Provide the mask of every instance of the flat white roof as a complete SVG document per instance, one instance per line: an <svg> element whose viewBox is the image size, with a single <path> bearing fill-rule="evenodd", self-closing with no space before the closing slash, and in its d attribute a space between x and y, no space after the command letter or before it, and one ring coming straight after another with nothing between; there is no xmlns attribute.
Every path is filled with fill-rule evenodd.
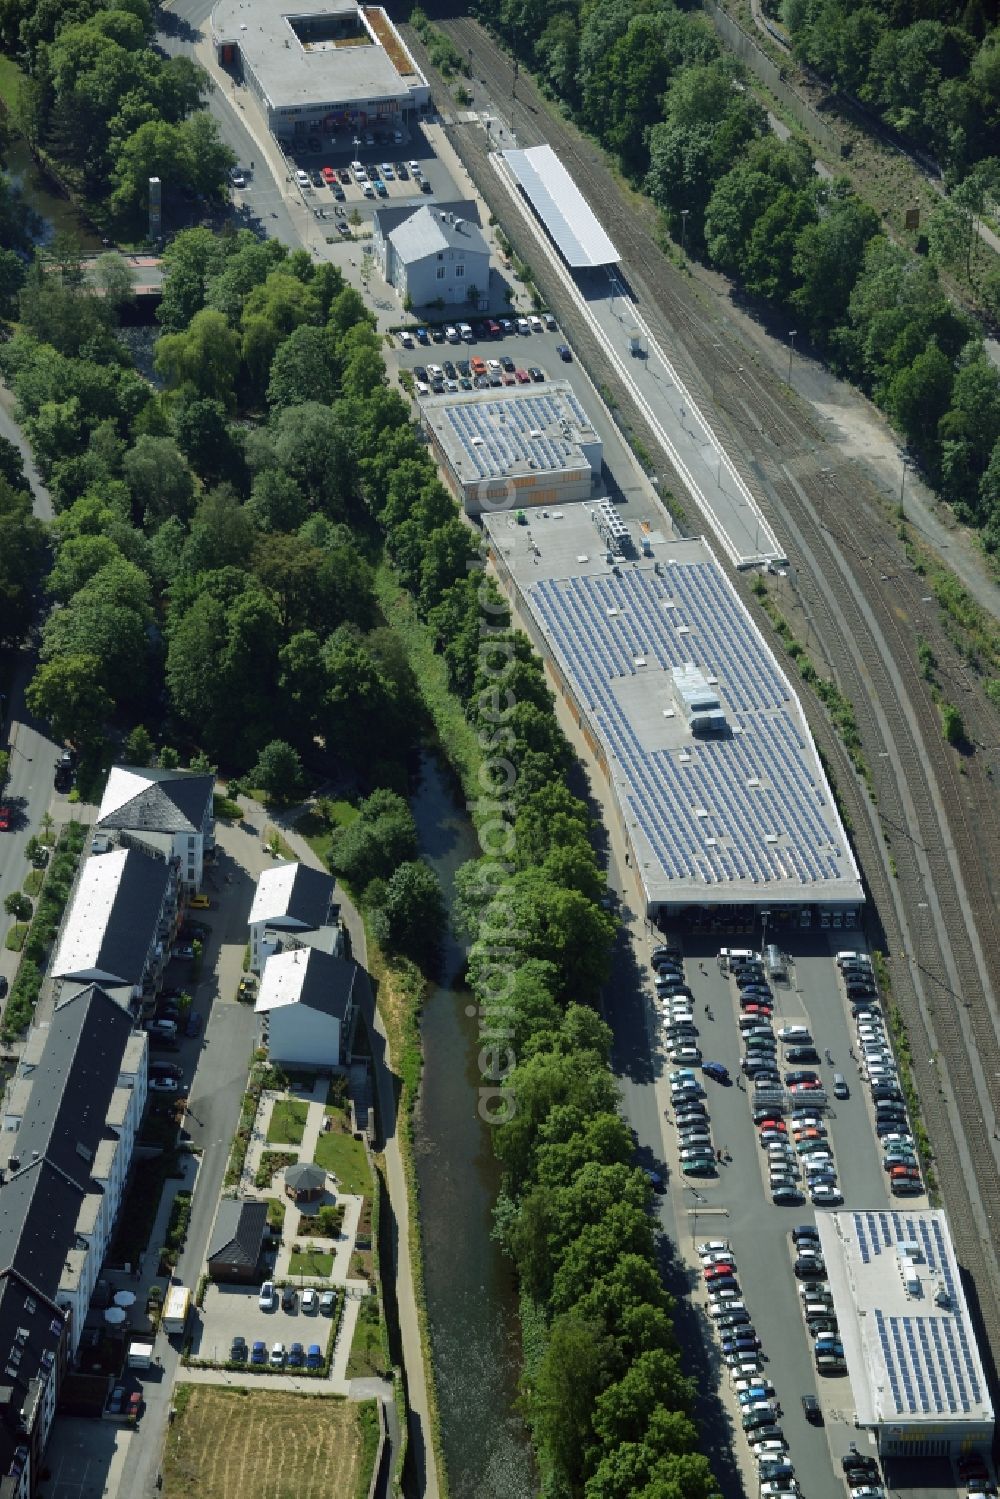
<svg viewBox="0 0 1000 1499"><path fill-rule="evenodd" d="M620 262L619 254L567 170L549 145L507 150L501 154L569 266L577 268L601 266Z"/></svg>
<svg viewBox="0 0 1000 1499"><path fill-rule="evenodd" d="M944 1422L971 1425L993 1424L993 1410L944 1212L930 1209L907 1211L842 1211L817 1214L817 1223L859 1421L863 1427L910 1427L924 1423L937 1427Z"/></svg>

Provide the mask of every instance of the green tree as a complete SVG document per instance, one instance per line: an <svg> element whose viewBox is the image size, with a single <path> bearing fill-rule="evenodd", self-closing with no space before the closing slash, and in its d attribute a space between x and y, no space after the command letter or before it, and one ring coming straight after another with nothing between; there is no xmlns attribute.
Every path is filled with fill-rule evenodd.
<svg viewBox="0 0 1000 1499"><path fill-rule="evenodd" d="M126 763L142 767L146 767L151 764L155 751L155 745L151 735L141 724L133 728L125 740L124 751L124 756Z"/></svg>
<svg viewBox="0 0 1000 1499"><path fill-rule="evenodd" d="M124 456L124 475L132 496L135 515L151 527L174 514L184 521L192 514L194 495L194 478L174 439L167 437L140 436Z"/></svg>
<svg viewBox="0 0 1000 1499"><path fill-rule="evenodd" d="M553 1320L530 1395L529 1414L547 1468L553 1471L564 1494L580 1493L585 1463L593 1442L591 1421L594 1404L608 1382L615 1365L615 1349L596 1326L571 1313ZM566 1370L572 1370L573 1378L567 1379Z"/></svg>
<svg viewBox="0 0 1000 1499"><path fill-rule="evenodd" d="M33 516L31 495L20 488L14 488L6 478L0 477L0 644L17 646L23 638L33 615L33 595L40 576L45 554L45 533L42 524Z"/></svg>
<svg viewBox="0 0 1000 1499"><path fill-rule="evenodd" d="M382 947L397 951L423 965L431 964L439 951L445 923L445 909L440 884L434 872L424 862L404 862L395 869L381 891L377 907L371 913L372 930Z"/></svg>
<svg viewBox="0 0 1000 1499"><path fill-rule="evenodd" d="M26 691L25 698L30 711L48 722L57 740L89 744L98 739L113 707L112 699L101 684L103 675L102 663L93 654L82 653L71 655L60 655L40 665Z"/></svg>
<svg viewBox="0 0 1000 1499"><path fill-rule="evenodd" d="M267 395L268 403L272 409L303 404L310 400L328 404L332 402L336 389L332 364L332 350L328 332L319 328L303 324L295 329L278 349L271 364Z"/></svg>
<svg viewBox="0 0 1000 1499"><path fill-rule="evenodd" d="M264 791L269 800L284 804L290 802L300 792L302 784L302 764L297 750L285 741L276 738L263 747L252 770L248 774L248 778L254 786Z"/></svg>
<svg viewBox="0 0 1000 1499"><path fill-rule="evenodd" d="M7 914L13 918L16 923L27 923L31 918L33 908L31 900L22 891L16 891L8 894L4 900L4 908Z"/></svg>
<svg viewBox="0 0 1000 1499"><path fill-rule="evenodd" d="M416 829L412 814L404 799L389 791L378 791L361 803L358 817L345 827L335 829L329 857L331 869L346 880L356 891L361 892L376 878L387 879L398 866L415 859L417 851Z"/></svg>
<svg viewBox="0 0 1000 1499"><path fill-rule="evenodd" d="M161 335L157 343L154 361L157 370L173 388L187 388L196 396L219 401L227 411L235 408L235 385L240 363L239 342L221 314L207 308L195 314L185 331Z"/></svg>

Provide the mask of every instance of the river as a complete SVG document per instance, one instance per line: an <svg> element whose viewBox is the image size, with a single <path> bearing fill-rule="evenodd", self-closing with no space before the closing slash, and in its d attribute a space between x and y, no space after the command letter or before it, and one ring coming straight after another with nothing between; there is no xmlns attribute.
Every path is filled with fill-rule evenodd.
<svg viewBox="0 0 1000 1499"><path fill-rule="evenodd" d="M101 240L69 199L59 194L38 167L23 137L14 134L7 147L5 169L9 178L39 221L34 227L34 243L43 246L50 244L58 232L72 235L84 253L96 253L102 250Z"/></svg>
<svg viewBox="0 0 1000 1499"><path fill-rule="evenodd" d="M491 1238L492 1208L500 1185L500 1171L491 1149L489 1130L477 1112L479 1082L477 1031L469 992L458 986L466 955L462 943L447 938L439 986L429 996L422 1019L424 1070L415 1134L427 1306L445 1459L452 1499L529 1499L535 1491L532 1460L526 1431L514 1407L520 1363L520 1332L511 1267ZM439 875L450 908L454 871L479 852L474 830L459 803L446 770L433 756L425 756L413 805L423 857Z"/></svg>

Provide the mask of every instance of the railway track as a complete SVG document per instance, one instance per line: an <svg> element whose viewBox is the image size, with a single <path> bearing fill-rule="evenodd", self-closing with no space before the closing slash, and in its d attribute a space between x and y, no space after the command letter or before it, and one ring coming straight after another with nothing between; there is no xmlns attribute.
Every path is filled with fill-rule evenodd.
<svg viewBox="0 0 1000 1499"><path fill-rule="evenodd" d="M1000 744L1000 715L970 691L967 674L897 536L883 496L827 442L809 410L757 362L732 329L665 260L658 243L655 209L623 197L600 152L540 104L529 80L520 75L513 120L519 145L551 143L598 214L612 226L627 280L653 332L712 410L713 424L747 482L764 501L794 566L794 588L814 623L818 643L840 688L853 704L868 765L883 768L890 744L903 775L875 774L878 806L896 867L891 876L871 818L868 796L822 710L809 703L812 728L833 765L852 820L856 846L894 958L893 987L909 1034L915 1076L960 1259L975 1282L987 1337L1000 1344L1000 1280L994 1243L1000 1231L1000 1178L993 1138L1000 1112L1000 1029L995 1003L1000 986L1000 925L995 894L1000 831L1000 800L980 764L959 771L959 759L943 740L936 706L916 658L918 633L933 647L943 685L956 694L980 744ZM513 77L507 58L475 22L455 18L441 27L472 62L474 77L509 114ZM455 134L456 144L485 159L485 147L468 131ZM937 1078L944 1070L957 1107L951 1110ZM975 925L971 935L963 893Z"/></svg>

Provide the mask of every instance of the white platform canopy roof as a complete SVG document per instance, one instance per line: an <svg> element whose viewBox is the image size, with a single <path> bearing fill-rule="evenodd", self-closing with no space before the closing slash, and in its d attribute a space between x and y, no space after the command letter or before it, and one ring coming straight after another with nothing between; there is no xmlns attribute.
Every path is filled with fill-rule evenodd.
<svg viewBox="0 0 1000 1499"><path fill-rule="evenodd" d="M503 157L568 264L575 268L595 267L619 263L620 256L563 164L550 146L544 145L524 150L514 149L503 151Z"/></svg>

